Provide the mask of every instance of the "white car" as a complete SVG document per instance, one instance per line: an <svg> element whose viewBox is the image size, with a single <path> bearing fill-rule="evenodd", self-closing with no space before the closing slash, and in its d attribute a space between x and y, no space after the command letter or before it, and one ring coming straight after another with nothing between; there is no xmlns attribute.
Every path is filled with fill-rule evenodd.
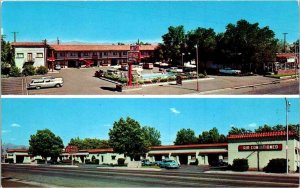
<svg viewBox="0 0 300 188"><path fill-rule="evenodd" d="M31 83L28 84L28 89L34 89L32 88L38 89L42 88L55 87L62 87L63 85L63 78L46 77L41 77L43 78L33 79L32 79Z"/></svg>
<svg viewBox="0 0 300 188"><path fill-rule="evenodd" d="M237 75L241 74L241 70L239 70L228 68L223 68L225 69L221 69L218 71L222 74Z"/></svg>

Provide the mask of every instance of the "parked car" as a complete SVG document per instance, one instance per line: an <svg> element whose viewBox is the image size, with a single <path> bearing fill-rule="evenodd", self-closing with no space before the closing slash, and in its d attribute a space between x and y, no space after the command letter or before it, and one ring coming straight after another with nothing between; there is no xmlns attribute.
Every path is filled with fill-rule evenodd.
<svg viewBox="0 0 300 188"><path fill-rule="evenodd" d="M163 168L169 169L172 168L180 168L180 166L175 160L171 160L167 159L165 160L164 160L160 163L160 167Z"/></svg>
<svg viewBox="0 0 300 188"><path fill-rule="evenodd" d="M225 68L223 69L219 69L219 73L224 74L233 75L237 75L241 74L241 70L238 70L229 68Z"/></svg>
<svg viewBox="0 0 300 188"><path fill-rule="evenodd" d="M57 64L56 64L54 69L57 70L61 70L61 65Z"/></svg>
<svg viewBox="0 0 300 188"><path fill-rule="evenodd" d="M146 159L145 159L140 162L142 162L142 166L151 166L155 163L153 163Z"/></svg>
<svg viewBox="0 0 300 188"><path fill-rule="evenodd" d="M120 69L120 70L127 71L128 71L128 65L122 65Z"/></svg>
<svg viewBox="0 0 300 188"><path fill-rule="evenodd" d="M57 87L62 87L63 85L63 78L46 77L41 77L43 78L33 79L32 79L31 83L28 84L28 89L35 89L33 88L38 89L42 88Z"/></svg>

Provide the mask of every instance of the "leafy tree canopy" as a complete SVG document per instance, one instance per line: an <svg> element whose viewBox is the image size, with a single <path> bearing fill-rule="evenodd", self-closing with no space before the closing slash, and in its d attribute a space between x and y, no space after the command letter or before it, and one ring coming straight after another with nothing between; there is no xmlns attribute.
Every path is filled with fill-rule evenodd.
<svg viewBox="0 0 300 188"><path fill-rule="evenodd" d="M157 146L161 145L160 136L160 132L154 128L152 127L145 126L143 127L142 128L145 138L146 142L147 142L147 146Z"/></svg>
<svg viewBox="0 0 300 188"><path fill-rule="evenodd" d="M144 132L139 123L135 120L129 117L125 118L127 119L120 118L119 121L115 121L113 125L113 127L109 132L109 138L110 144L114 149L115 151L119 153L123 153L127 156L131 157L131 159L136 158L143 155L147 152L147 141L146 141Z"/></svg>
<svg viewBox="0 0 300 188"><path fill-rule="evenodd" d="M45 159L48 157L50 157L55 160L62 152L62 150L64 147L62 139L58 136L57 136L48 129L43 129L45 130L38 130L36 134L30 136L29 145L30 145L29 149L29 153L33 155L39 155L43 157ZM45 162L47 162L46 159Z"/></svg>
<svg viewBox="0 0 300 188"><path fill-rule="evenodd" d="M227 141L226 137L222 134L219 134L218 130L215 126L214 128L208 131L201 132L203 133L199 135L199 138L198 143L202 144L215 143L222 143L227 142Z"/></svg>
<svg viewBox="0 0 300 188"><path fill-rule="evenodd" d="M80 149L94 149L109 148L110 146L108 141L107 140L103 140L94 138L89 138L81 139L78 137L71 139L68 145L77 146L79 150Z"/></svg>
<svg viewBox="0 0 300 188"><path fill-rule="evenodd" d="M174 143L176 145L181 145L192 144L196 144L197 142L197 137L195 136L195 132L192 130L188 128L189 129L184 129L184 128L182 129L177 132L176 139Z"/></svg>

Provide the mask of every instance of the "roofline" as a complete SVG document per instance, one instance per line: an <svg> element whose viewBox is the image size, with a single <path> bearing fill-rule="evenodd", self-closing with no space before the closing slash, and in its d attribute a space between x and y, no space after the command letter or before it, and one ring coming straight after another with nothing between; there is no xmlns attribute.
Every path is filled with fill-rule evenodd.
<svg viewBox="0 0 300 188"><path fill-rule="evenodd" d="M148 149L153 150L158 150L169 149L167 150L174 149L183 149L198 148L202 148L219 147L228 147L228 143L218 143L214 144L198 144L182 145L173 145L157 146L153 146Z"/></svg>

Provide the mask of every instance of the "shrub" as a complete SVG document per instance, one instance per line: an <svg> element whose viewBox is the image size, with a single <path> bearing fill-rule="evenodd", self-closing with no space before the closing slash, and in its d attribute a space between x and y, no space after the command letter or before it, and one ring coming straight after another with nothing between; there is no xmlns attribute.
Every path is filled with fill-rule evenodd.
<svg viewBox="0 0 300 188"><path fill-rule="evenodd" d="M167 82L168 80L168 78L162 78L161 77L160 82Z"/></svg>
<svg viewBox="0 0 300 188"><path fill-rule="evenodd" d="M1 63L1 74L4 75L9 75L11 71L11 65L7 63Z"/></svg>
<svg viewBox="0 0 300 188"><path fill-rule="evenodd" d="M144 84L144 80L140 80L139 79L138 84Z"/></svg>
<svg viewBox="0 0 300 188"><path fill-rule="evenodd" d="M48 73L48 68L44 66L40 66L36 69L36 73L39 74L43 75Z"/></svg>
<svg viewBox="0 0 300 188"><path fill-rule="evenodd" d="M41 159L36 159L38 165L39 164L45 164L45 160Z"/></svg>
<svg viewBox="0 0 300 188"><path fill-rule="evenodd" d="M199 163L198 159L196 159L195 162L191 162L190 165L198 165Z"/></svg>
<svg viewBox="0 0 300 188"><path fill-rule="evenodd" d="M286 159L280 158L276 159L271 159L266 167L263 168L263 171L272 173L286 173Z"/></svg>
<svg viewBox="0 0 300 188"><path fill-rule="evenodd" d="M249 169L248 160L249 159L234 159L232 167L233 172L234 171L247 171Z"/></svg>
<svg viewBox="0 0 300 188"><path fill-rule="evenodd" d="M26 65L23 69L22 74L26 76L36 75L35 74L35 67L32 65Z"/></svg>
<svg viewBox="0 0 300 188"><path fill-rule="evenodd" d="M152 83L156 83L160 81L160 78L159 77L157 78L152 79Z"/></svg>
<svg viewBox="0 0 300 188"><path fill-rule="evenodd" d="M168 77L168 80L171 81L175 81L176 79L176 77L175 76L172 76Z"/></svg>
<svg viewBox="0 0 300 188"><path fill-rule="evenodd" d="M123 83L127 83L127 78L121 77L119 79L118 77L118 82Z"/></svg>
<svg viewBox="0 0 300 188"><path fill-rule="evenodd" d="M7 158L6 160L5 158L5 163L13 163L15 161L11 158Z"/></svg>
<svg viewBox="0 0 300 188"><path fill-rule="evenodd" d="M10 76L14 77L18 77L21 76L21 72L20 68L19 68L15 66L13 66L10 72Z"/></svg>
<svg viewBox="0 0 300 188"><path fill-rule="evenodd" d="M125 163L125 159L123 158L118 158L117 163L118 161L118 165L124 165Z"/></svg>
<svg viewBox="0 0 300 188"><path fill-rule="evenodd" d="M99 164L100 162L99 158L98 160L97 158L95 161L94 159L94 164Z"/></svg>
<svg viewBox="0 0 300 188"><path fill-rule="evenodd" d="M198 74L198 78L205 78L207 76L203 74Z"/></svg>

